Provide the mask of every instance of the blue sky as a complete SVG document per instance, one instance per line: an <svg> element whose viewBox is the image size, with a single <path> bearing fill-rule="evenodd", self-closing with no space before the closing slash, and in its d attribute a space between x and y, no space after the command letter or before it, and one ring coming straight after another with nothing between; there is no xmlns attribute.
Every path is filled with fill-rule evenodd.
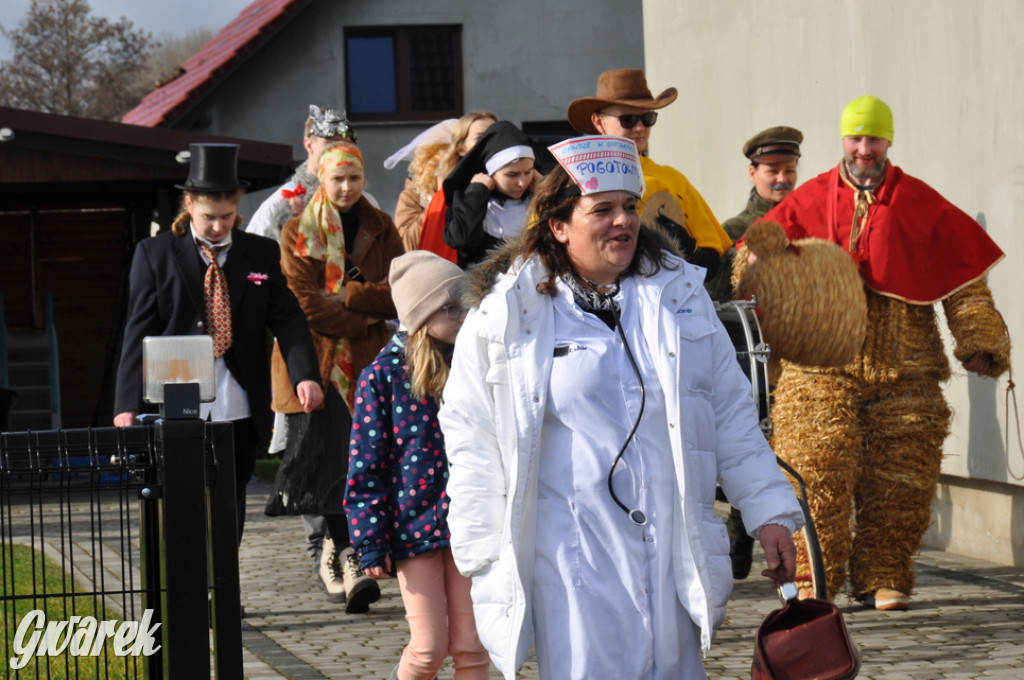
<svg viewBox="0 0 1024 680"><path fill-rule="evenodd" d="M252 0L141 0L89 0L93 15L116 20L124 16L133 22L136 28L151 32L156 39L164 33L183 35L194 29L210 28L215 33L238 16L242 9L251 4ZM0 5L0 24L7 30L15 29L25 16L31 4L31 0L1 0ZM6 59L10 57L8 40L0 36L0 59Z"/></svg>

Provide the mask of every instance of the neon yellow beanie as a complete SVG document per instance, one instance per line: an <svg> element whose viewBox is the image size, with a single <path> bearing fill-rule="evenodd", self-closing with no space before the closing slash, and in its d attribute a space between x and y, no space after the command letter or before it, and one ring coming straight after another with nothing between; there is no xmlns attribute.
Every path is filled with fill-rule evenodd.
<svg viewBox="0 0 1024 680"><path fill-rule="evenodd" d="M882 138L892 142L894 135L894 128L892 112L887 104L876 97L869 95L863 95L851 101L843 110L840 127L841 137L852 136L870 136Z"/></svg>

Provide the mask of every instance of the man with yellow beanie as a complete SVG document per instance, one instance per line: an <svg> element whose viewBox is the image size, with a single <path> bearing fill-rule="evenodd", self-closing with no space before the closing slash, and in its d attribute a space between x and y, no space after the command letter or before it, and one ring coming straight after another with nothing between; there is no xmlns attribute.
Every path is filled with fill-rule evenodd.
<svg viewBox="0 0 1024 680"><path fill-rule="evenodd" d="M923 182L904 173L886 158L894 138L893 112L881 99L865 95L852 100L842 113L840 128L844 156L837 166L802 185L763 217L781 224L791 240L814 236L840 245L856 262L867 293L868 327L866 338L855 361L839 369L786 364L774 395L772 447L806 479L825 566L830 599L845 585L848 564L852 595L868 606L883 610L906 610L914 584L913 557L928 526L951 414L939 385L951 376L933 305L941 301L954 343L954 355L966 370L982 376L999 377L1009 366L1010 339L986 282L986 274L1004 255L979 224ZM788 291L794 295L828 296L828 281L813 291ZM803 563L797 577L809 586L809 569ZM737 265L740 269L747 263L741 249Z"/></svg>

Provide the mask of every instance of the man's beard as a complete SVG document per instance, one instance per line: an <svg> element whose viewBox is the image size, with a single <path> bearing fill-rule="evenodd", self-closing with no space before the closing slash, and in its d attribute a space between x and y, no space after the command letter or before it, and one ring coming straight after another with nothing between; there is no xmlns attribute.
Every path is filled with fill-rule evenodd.
<svg viewBox="0 0 1024 680"><path fill-rule="evenodd" d="M877 183L881 178L884 173L887 161L887 157L883 155L882 157L876 157L872 165L868 166L858 165L853 157L846 157L846 167L849 175L858 181L858 183L864 186Z"/></svg>

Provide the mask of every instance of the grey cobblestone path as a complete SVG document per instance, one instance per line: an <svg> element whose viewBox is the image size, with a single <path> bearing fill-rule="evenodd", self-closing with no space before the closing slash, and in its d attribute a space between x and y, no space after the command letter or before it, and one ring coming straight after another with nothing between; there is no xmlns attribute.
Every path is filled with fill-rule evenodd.
<svg viewBox="0 0 1024 680"><path fill-rule="evenodd" d="M408 638L398 585L393 579L382 582L382 599L365 614L345 615L342 605L330 604L316 586L304 548L304 529L299 517L269 518L261 512L270 487L254 483L249 487L247 525L239 556L242 600L248 616L242 620L244 675L250 680L313 680L386 679ZM863 654L862 680L964 680L971 679L1024 680L1024 566L1002 566L926 548L917 559L918 586L909 612L877 612L840 598L847 623ZM736 583L727 618L705 662L710 680L744 680L749 678L754 629L779 602L765 580L754 576ZM102 580L104 588L120 588L121 577L139 578L134 572L122 574L108 565L120 565L117 518L104 516L104 539L90 542L86 532L64 547L76 554L75 576L82 584ZM54 559L60 559L61 533L51 517L43 547ZM27 505L13 507L15 538L26 533ZM74 505L63 520L88 525L88 506ZM536 663L530 659L518 677L527 680L538 679ZM453 669L449 661L438 676L442 680L453 680ZM764 558L755 551L755 571ZM137 534L130 538L137 551ZM501 678L492 668L491 679Z"/></svg>
<svg viewBox="0 0 1024 680"><path fill-rule="evenodd" d="M261 512L268 488L255 484L249 487L249 514L240 557L242 597L248 616L242 621L247 676L252 680L386 679L408 637L398 585L393 579L382 582L382 599L366 614L346 615L341 605L330 604L316 587L304 549L303 523L297 518L267 518ZM877 612L840 598L847 624L864 655L860 678L867 680L932 680L988 678L1003 680L1024 680L1024 567L1005 567L933 550L924 550L917 561L918 587L909 612ZM736 583L728 617L705 662L710 680L749 679L754 629L779 602L765 580L754 576ZM519 676L525 679L537 679L536 663L529 661ZM450 662L440 671L441 680L454 678ZM501 676L492 669L491 677L496 680ZM760 556L755 553L755 571Z"/></svg>

